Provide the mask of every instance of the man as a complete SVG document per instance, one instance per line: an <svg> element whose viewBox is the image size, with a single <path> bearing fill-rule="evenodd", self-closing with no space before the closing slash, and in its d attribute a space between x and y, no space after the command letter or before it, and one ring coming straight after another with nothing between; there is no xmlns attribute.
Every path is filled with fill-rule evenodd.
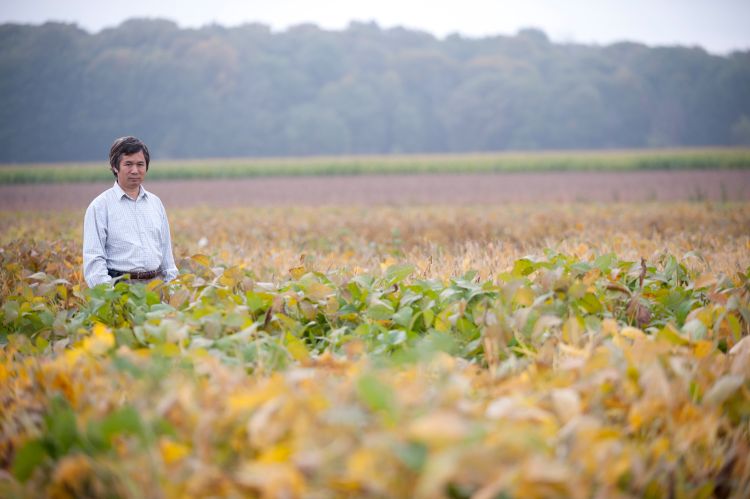
<svg viewBox="0 0 750 499"><path fill-rule="evenodd" d="M129 280L146 282L158 278L169 281L175 278L178 272L174 262L169 225L165 210L159 198L154 194L145 190L142 184L148 171L150 156L147 146L137 138L128 136L117 139L110 149L110 166L115 179L113 187L104 192L92 201L85 214L83 236L83 265L84 277L90 288L129 273Z"/></svg>

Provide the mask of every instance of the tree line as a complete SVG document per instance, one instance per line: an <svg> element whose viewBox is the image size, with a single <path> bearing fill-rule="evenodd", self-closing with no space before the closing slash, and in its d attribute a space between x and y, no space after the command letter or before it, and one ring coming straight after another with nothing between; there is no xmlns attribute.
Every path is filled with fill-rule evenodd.
<svg viewBox="0 0 750 499"><path fill-rule="evenodd" d="M259 23L230 28L216 25L184 30L171 21L134 19L93 34L70 24L48 23L40 26L0 24L0 162L62 161L103 159L113 138L128 134L142 137L158 158L467 152L472 151L625 148L750 144L750 49L719 57L698 47L653 47L627 42L601 46L551 42L541 30L525 29L512 36L469 38L456 35L438 38L424 32L401 28L383 29L373 23L352 23L346 30L330 31L303 24L278 33Z"/></svg>

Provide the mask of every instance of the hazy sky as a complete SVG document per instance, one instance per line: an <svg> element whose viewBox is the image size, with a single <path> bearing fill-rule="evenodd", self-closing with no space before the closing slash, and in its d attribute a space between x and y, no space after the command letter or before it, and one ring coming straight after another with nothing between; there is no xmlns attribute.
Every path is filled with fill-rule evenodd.
<svg viewBox="0 0 750 499"><path fill-rule="evenodd" d="M114 26L131 17L156 17L172 19L184 27L197 27L211 23L233 26L247 22L261 22L279 30L305 22L311 22L328 29L342 29L352 20L377 22L381 27L401 26L428 31L440 37L455 32L468 36L480 36L498 34L514 34L522 27L537 27L543 29L553 40L605 44L622 40L638 41L651 45L701 45L711 52L725 53L735 49L750 49L750 0L414 0L246 0L134 0L115 2L104 0L0 0L0 22L18 22L39 24L49 20L73 22L90 31Z"/></svg>

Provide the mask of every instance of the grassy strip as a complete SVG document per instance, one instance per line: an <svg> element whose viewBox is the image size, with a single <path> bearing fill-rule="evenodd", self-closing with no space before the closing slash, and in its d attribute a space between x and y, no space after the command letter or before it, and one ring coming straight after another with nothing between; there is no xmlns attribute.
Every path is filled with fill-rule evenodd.
<svg viewBox="0 0 750 499"><path fill-rule="evenodd" d="M620 151L584 151L441 155L361 156L301 158L255 159L172 160L155 162L155 167L149 174L151 179L232 178L275 176L304 176L379 174L526 172L533 171L618 171L676 169L750 169L750 149L729 148ZM0 184L87 182L101 181L110 178L111 173L100 163L70 163L66 164L11 165L0 167Z"/></svg>

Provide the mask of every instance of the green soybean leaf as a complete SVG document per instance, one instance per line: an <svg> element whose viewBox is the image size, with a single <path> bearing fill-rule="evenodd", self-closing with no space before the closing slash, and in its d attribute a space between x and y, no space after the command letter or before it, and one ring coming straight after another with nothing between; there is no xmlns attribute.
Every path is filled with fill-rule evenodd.
<svg viewBox="0 0 750 499"><path fill-rule="evenodd" d="M63 397L58 397L53 400L51 410L45 418L48 430L48 434L51 440L55 450L55 457L59 457L65 455L70 449L78 438L78 435L75 415L67 401Z"/></svg>
<svg viewBox="0 0 750 499"><path fill-rule="evenodd" d="M413 314L413 311L411 307L403 307L395 313L392 318L395 323L401 326L408 328L410 325Z"/></svg>
<svg viewBox="0 0 750 499"><path fill-rule="evenodd" d="M386 282L388 286L401 282L415 271L415 267L412 265L402 264L404 265L394 265L387 268L385 278Z"/></svg>
<svg viewBox="0 0 750 499"><path fill-rule="evenodd" d="M390 387L382 382L372 374L365 374L357 381L357 393L360 398L371 410L384 412L391 417L395 416L396 406L395 401L395 397Z"/></svg>
<svg viewBox="0 0 750 499"><path fill-rule="evenodd" d="M535 264L526 258L517 260L514 264L513 270L511 272L512 276L517 277L522 277L531 274L535 269Z"/></svg>
<svg viewBox="0 0 750 499"><path fill-rule="evenodd" d="M101 426L102 435L107 441L111 441L114 436L121 434L130 434L143 436L143 426L139 415L135 409L131 406L125 406L110 414L102 421Z"/></svg>
<svg viewBox="0 0 750 499"><path fill-rule="evenodd" d="M47 451L42 441L35 439L25 443L18 451L13 462L12 471L14 476L20 481L25 482L31 475L38 465L42 463L47 456Z"/></svg>

